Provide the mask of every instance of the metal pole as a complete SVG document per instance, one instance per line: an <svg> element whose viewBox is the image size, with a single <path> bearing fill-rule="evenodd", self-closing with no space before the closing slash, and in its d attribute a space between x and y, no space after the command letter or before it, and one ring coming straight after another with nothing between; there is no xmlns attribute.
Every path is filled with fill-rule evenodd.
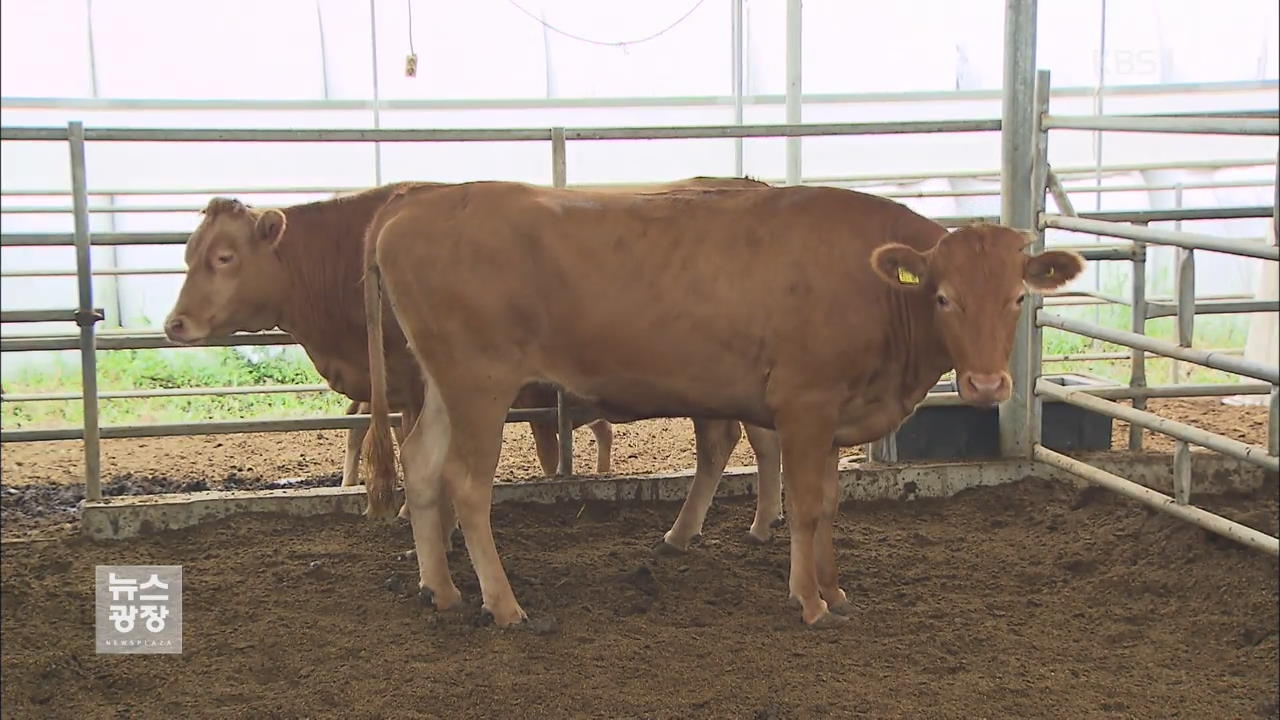
<svg viewBox="0 0 1280 720"><path fill-rule="evenodd" d="M801 123L802 88L801 71L802 49L802 0L787 0L786 37L786 72L787 76L785 100L786 122L792 124ZM786 185L798 185L801 181L801 140L797 137L791 137L786 140Z"/></svg>
<svg viewBox="0 0 1280 720"><path fill-rule="evenodd" d="M743 97L745 72L744 65L744 29L743 0L733 0L731 9L732 41L732 87L734 124L742 126L744 119ZM734 138L734 177L745 177L743 138Z"/></svg>
<svg viewBox="0 0 1280 720"><path fill-rule="evenodd" d="M559 453L557 475L570 478L573 474L573 420L565 392L561 389L557 389L556 400L556 415ZM557 188L565 188L567 183L567 151L564 127L553 127L551 131L552 159L552 176L553 186Z"/></svg>
<svg viewBox="0 0 1280 720"><path fill-rule="evenodd" d="M1035 459L1073 474L1158 510L1255 549L1261 550L1273 556L1280 555L1280 541L1261 532L1210 513L1192 505L1179 505L1174 499L1138 484L1043 447L1037 446L1034 452Z"/></svg>
<svg viewBox="0 0 1280 720"><path fill-rule="evenodd" d="M1146 244L1135 240L1132 271L1131 331L1139 335L1145 335L1145 326L1147 318L1146 287ZM1146 373L1146 353L1141 348L1133 348L1131 355L1131 369L1129 387L1137 389L1147 386ZM1130 451L1141 451L1143 444L1144 430L1140 425L1130 424L1128 443ZM1134 397L1132 401L1133 408L1143 410L1146 406L1146 397Z"/></svg>
<svg viewBox="0 0 1280 720"><path fill-rule="evenodd" d="M1036 0L1005 0L1004 64L1001 145L1001 224L1015 228L1032 229L1037 227L1032 196L1032 152L1034 147L1035 81ZM1001 451L1006 457L1029 457L1033 447L1030 428L1031 384L1032 370L1028 351L1035 322L1035 303L1025 303L1020 314L1010 366L1013 383L1012 397L999 408Z"/></svg>
<svg viewBox="0 0 1280 720"><path fill-rule="evenodd" d="M1175 294L1177 306L1177 324L1178 346L1190 349L1193 345L1196 306L1195 297L1195 251L1190 249L1177 248L1177 267L1175 275ZM1170 381L1175 384L1181 381L1179 363L1177 359L1172 359L1173 376Z"/></svg>
<svg viewBox="0 0 1280 720"><path fill-rule="evenodd" d="M564 127L556 127L551 129L552 157L552 176L553 186L557 188L564 188L567 184L567 151Z"/></svg>
<svg viewBox="0 0 1280 720"><path fill-rule="evenodd" d="M1032 241L1028 249L1029 254L1038 254L1044 251L1044 229L1038 221L1045 209L1049 175L1048 152L1048 131L1041 126L1040 120L1049 110L1051 79L1049 70L1037 71L1034 89L1034 107L1032 120L1033 160L1030 189L1032 204L1033 230ZM1041 443L1042 419L1042 402L1033 389L1043 370L1043 330L1035 321L1037 311L1043 306L1043 297L1040 293L1030 292L1024 302L1024 316L1029 325L1021 329L1026 339L1026 370L1024 374L1027 384L1024 391L1028 404L1027 409L1026 432L1031 446Z"/></svg>
<svg viewBox="0 0 1280 720"><path fill-rule="evenodd" d="M1177 315L1178 341L1180 346L1191 347L1193 337L1195 292L1194 285L1194 257L1192 250L1180 248L1176 254L1176 263L1174 295L1177 302ZM1177 384L1181 382L1180 362L1176 359L1170 359L1171 384ZM1191 317L1183 318L1185 302L1182 292L1184 282L1190 284L1190 304L1193 308L1187 312ZM1183 187L1181 183L1174 183L1175 209L1181 209L1183 200ZM1174 223L1174 230L1180 232L1182 228L1182 221L1177 219Z"/></svg>
<svg viewBox="0 0 1280 720"><path fill-rule="evenodd" d="M376 21L375 0L369 0L369 11L371 27L372 91L373 89L373 126L375 130L380 129L380 105ZM376 140L374 144L375 166L375 185L382 186L382 169L381 146Z"/></svg>
<svg viewBox="0 0 1280 720"><path fill-rule="evenodd" d="M1191 491L1191 482L1192 458L1189 445L1186 441L1178 440L1175 445L1174 461L1173 488L1174 498L1177 503L1185 505L1190 503Z"/></svg>
<svg viewBox="0 0 1280 720"><path fill-rule="evenodd" d="M1273 456L1280 456L1280 391L1274 385L1270 393L1269 404L1268 437L1268 453Z"/></svg>
<svg viewBox="0 0 1280 720"><path fill-rule="evenodd" d="M76 321L80 328L79 345L82 375L83 409L83 442L85 462L85 489L87 500L101 499L98 400L97 392L95 326L100 317L94 310L90 228L89 223L84 128L80 121L72 121L68 126L72 190L74 213L75 250L79 297Z"/></svg>

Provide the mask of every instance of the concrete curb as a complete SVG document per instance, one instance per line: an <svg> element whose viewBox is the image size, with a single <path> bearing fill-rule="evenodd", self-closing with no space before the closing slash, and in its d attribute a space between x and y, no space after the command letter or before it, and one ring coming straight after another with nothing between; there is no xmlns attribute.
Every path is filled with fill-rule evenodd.
<svg viewBox="0 0 1280 720"><path fill-rule="evenodd" d="M84 503L81 532L92 540L121 539L188 527L234 515L250 513L271 513L299 517L333 514L361 514L365 508L364 486L245 491L216 491L112 498ZM1045 465L1023 460L997 460L982 462L946 463L916 463L888 465L842 461L839 468L842 501L903 500L948 497L966 489L1010 483L1034 476L1083 485L1084 481ZM494 503L552 503L590 500L612 502L653 501L683 501L693 476L690 472L613 477L582 477L513 483L495 483ZM1250 492L1262 485L1265 473L1257 467L1222 456L1196 454L1193 472L1193 493ZM1172 455L1081 455L1092 464L1162 492L1171 492ZM756 494L755 467L727 469L717 491L716 497L750 497Z"/></svg>

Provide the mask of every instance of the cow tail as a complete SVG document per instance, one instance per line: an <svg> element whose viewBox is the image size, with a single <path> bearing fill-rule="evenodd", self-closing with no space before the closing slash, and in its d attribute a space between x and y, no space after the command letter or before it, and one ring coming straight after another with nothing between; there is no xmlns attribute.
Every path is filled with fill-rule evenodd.
<svg viewBox="0 0 1280 720"><path fill-rule="evenodd" d="M371 386L370 409L371 419L365 455L367 468L366 487L368 506L365 514L371 519L391 519L396 515L395 488L397 473L389 416L384 338L382 290L377 255L377 242L390 206L397 203L398 193L375 215L366 232L364 249L365 257L364 296L368 334L369 363Z"/></svg>

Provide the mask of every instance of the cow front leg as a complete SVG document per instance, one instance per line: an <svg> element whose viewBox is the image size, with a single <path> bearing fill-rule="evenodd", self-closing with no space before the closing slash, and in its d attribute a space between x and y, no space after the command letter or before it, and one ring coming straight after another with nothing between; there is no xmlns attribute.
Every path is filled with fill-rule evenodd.
<svg viewBox="0 0 1280 720"><path fill-rule="evenodd" d="M359 475L359 467L362 448L368 432L368 425L357 428L348 429L342 476L342 486L346 487L362 484ZM348 407L344 414L353 415L361 412L368 413L368 405L353 401Z"/></svg>
<svg viewBox="0 0 1280 720"><path fill-rule="evenodd" d="M685 552L694 538L700 535L705 518L729 458L740 439L741 431L737 421L705 420L695 418L696 470L689 492L678 516L658 547L659 552Z"/></svg>
<svg viewBox="0 0 1280 720"><path fill-rule="evenodd" d="M820 592L816 551L824 510L824 486L827 462L834 444L834 417L826 417L821 411L827 408L793 407L778 410L776 420L782 452L782 461L787 473L788 522L790 527L790 569L789 588L791 602L799 604L803 621L812 628L833 626L848 619L831 612Z"/></svg>
<svg viewBox="0 0 1280 720"><path fill-rule="evenodd" d="M774 529L785 523L782 510L781 447L776 433L767 429L743 423L746 435L756 457L757 473L757 504L755 516L746 538L748 542L759 544L767 543L772 537Z"/></svg>
<svg viewBox="0 0 1280 720"><path fill-rule="evenodd" d="M830 611L842 616L849 616L852 612L853 608L845 593L840 587L833 533L835 516L838 510L839 501L838 462L838 450L833 446L828 456L823 476L821 513L819 517L815 538L816 571L820 595L827 604Z"/></svg>

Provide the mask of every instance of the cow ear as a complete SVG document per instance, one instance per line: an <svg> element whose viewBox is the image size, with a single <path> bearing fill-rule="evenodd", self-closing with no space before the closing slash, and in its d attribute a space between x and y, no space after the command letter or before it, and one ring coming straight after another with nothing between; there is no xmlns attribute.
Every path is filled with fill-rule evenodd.
<svg viewBox="0 0 1280 720"><path fill-rule="evenodd" d="M263 212L258 218L255 225L255 232L260 240L273 244L279 241L285 229L287 222L284 213L276 209L270 209Z"/></svg>
<svg viewBox="0 0 1280 720"><path fill-rule="evenodd" d="M888 244L875 250L871 257L871 263L876 273L890 286L903 290L919 290L927 281L927 257L912 248L899 244Z"/></svg>
<svg viewBox="0 0 1280 720"><path fill-rule="evenodd" d="M1024 273L1024 279L1029 286L1037 290L1053 290L1067 283L1079 275L1084 270L1084 259L1076 253L1067 251L1049 251L1027 258Z"/></svg>

